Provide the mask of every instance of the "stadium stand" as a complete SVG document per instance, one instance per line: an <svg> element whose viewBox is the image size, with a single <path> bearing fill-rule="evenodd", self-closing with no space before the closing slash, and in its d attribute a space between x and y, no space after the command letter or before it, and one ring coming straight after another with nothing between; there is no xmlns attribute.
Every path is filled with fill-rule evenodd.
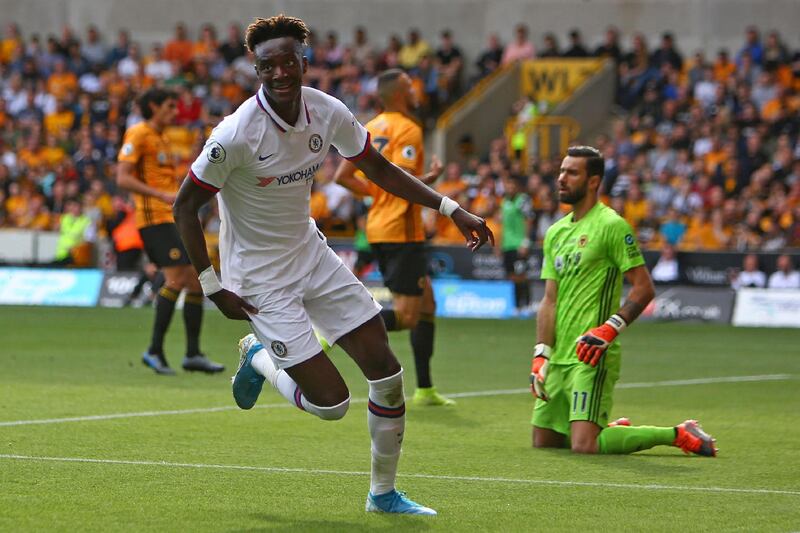
<svg viewBox="0 0 800 533"><path fill-rule="evenodd" d="M704 250L775 251L800 245L800 51L790 52L775 31L762 38L757 28L748 28L741 49L715 52L698 51L686 60L672 34L664 33L653 50L643 34L631 35L631 48L623 49L623 36L613 27L592 54L613 59L618 69L617 116L605 133L592 141L607 156L603 198L634 226L644 247L658 250L668 245L682 251ZM59 231L67 200L79 198L77 216L88 216L99 240L111 239L109 221L124 219L127 202L114 183L115 161L123 130L142 119L132 97L156 83L175 88L180 95L178 121L167 133L175 149L173 156L182 177L213 126L252 93L256 79L242 41L242 28L231 24L221 40L214 25L193 28L178 24L171 39L143 51L127 30L120 31L111 45L94 25L84 29L83 39L67 25L60 36L27 35L11 22L0 41L0 227ZM473 61L465 60L452 30L442 30L434 47L413 27L405 38L390 34L384 47L371 40L364 27L356 27L344 44L336 30L311 35L307 82L340 98L365 123L376 111L376 73L385 68L401 65L409 70L422 101L420 119L426 126L470 86L508 61L540 55L572 57L590 53L576 30L563 40L571 44L560 52L556 35L546 34L540 47L522 23L516 30L516 40L503 46L496 35L487 35L487 47ZM534 212L530 241L540 243L546 229L562 215L554 196L559 160L518 160L507 139L499 138L486 147L471 147L462 161L450 163L437 187L485 217L498 232L504 185L510 179L524 181ZM312 195L312 209L321 227L335 235L352 235L365 211L361 200L352 197L331 181L336 155L322 168ZM427 213L427 232L433 243L460 243L461 237L433 212ZM206 217L211 234L219 221L211 211ZM521 114L524 102L508 113Z"/></svg>

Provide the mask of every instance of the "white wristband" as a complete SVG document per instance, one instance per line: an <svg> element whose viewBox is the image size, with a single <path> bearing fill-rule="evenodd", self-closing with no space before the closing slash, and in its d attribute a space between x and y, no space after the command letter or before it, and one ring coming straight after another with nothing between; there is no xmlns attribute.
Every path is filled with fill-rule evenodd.
<svg viewBox="0 0 800 533"><path fill-rule="evenodd" d="M461 206L457 202L446 196L443 196L439 208L439 212L443 215L450 217L456 209L457 209Z"/></svg>
<svg viewBox="0 0 800 533"><path fill-rule="evenodd" d="M619 334L624 330L627 325L626 321L618 314L614 314L604 323L615 329Z"/></svg>
<svg viewBox="0 0 800 533"><path fill-rule="evenodd" d="M544 357L549 360L552 348L550 346L543 343L539 343L535 345L534 352L534 357Z"/></svg>
<svg viewBox="0 0 800 533"><path fill-rule="evenodd" d="M204 295L209 296L215 294L223 289L214 269L213 266L210 266L199 274L199 279Z"/></svg>

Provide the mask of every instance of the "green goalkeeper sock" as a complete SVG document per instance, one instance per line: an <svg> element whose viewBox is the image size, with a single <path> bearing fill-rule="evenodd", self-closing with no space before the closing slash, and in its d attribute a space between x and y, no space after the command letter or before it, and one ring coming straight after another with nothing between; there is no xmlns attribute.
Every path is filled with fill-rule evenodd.
<svg viewBox="0 0 800 533"><path fill-rule="evenodd" d="M617 426L603 429L598 437L599 452L603 454L626 454L651 448L658 445L671 445L676 437L675 428L669 427L639 426Z"/></svg>

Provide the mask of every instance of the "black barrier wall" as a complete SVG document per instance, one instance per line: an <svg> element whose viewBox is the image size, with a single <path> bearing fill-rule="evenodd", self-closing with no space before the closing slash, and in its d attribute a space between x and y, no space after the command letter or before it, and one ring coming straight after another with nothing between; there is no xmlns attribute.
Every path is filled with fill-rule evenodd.
<svg viewBox="0 0 800 533"><path fill-rule="evenodd" d="M428 250L430 274L435 277L450 277L464 279L487 280L505 279L506 275L503 266L502 257L496 255L492 249L485 248L474 254L464 247L452 246L430 246ZM679 265L679 278L676 284L724 287L730 286L730 273L740 269L746 252L680 252L677 257ZM531 280L538 280L541 271L542 249L533 249L528 260L528 275ZM760 269L768 275L775 271L775 262L780 253L758 253ZM644 256L648 268L652 269L659 257L659 252L645 251ZM331 247L338 252L348 252L354 250L349 242L332 242ZM789 254L792 258L795 265L800 265L800 250Z"/></svg>
<svg viewBox="0 0 800 533"><path fill-rule="evenodd" d="M682 285L656 286L656 296L645 309L636 321L688 321L726 324L730 324L733 315L736 299L736 291L730 288L704 287ZM544 282L538 281L531 284L533 288L532 294L534 302L534 312L537 312L538 303L544 295ZM624 294L622 300L626 299Z"/></svg>

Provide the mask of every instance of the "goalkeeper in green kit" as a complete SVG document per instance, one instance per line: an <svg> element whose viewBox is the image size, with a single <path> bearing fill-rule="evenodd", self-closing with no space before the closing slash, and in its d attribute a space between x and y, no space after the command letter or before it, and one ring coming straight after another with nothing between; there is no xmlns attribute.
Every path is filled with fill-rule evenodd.
<svg viewBox="0 0 800 533"><path fill-rule="evenodd" d="M631 426L626 418L607 424L613 398L613 390L620 373L621 349L615 338L637 318L654 296L653 284L631 228L616 212L598 201L598 190L604 175L604 160L599 151L591 147L571 147L561 165L558 181L560 202L572 205L573 211L549 228L544 239L544 257L541 276L546 283L537 318L537 340L531 370L531 390L537 398L532 418L534 447L569 447L576 453L626 454L660 445L677 446L685 452L706 456L716 456L715 441L692 419L673 427ZM620 307L623 274L632 286L625 303Z"/></svg>

